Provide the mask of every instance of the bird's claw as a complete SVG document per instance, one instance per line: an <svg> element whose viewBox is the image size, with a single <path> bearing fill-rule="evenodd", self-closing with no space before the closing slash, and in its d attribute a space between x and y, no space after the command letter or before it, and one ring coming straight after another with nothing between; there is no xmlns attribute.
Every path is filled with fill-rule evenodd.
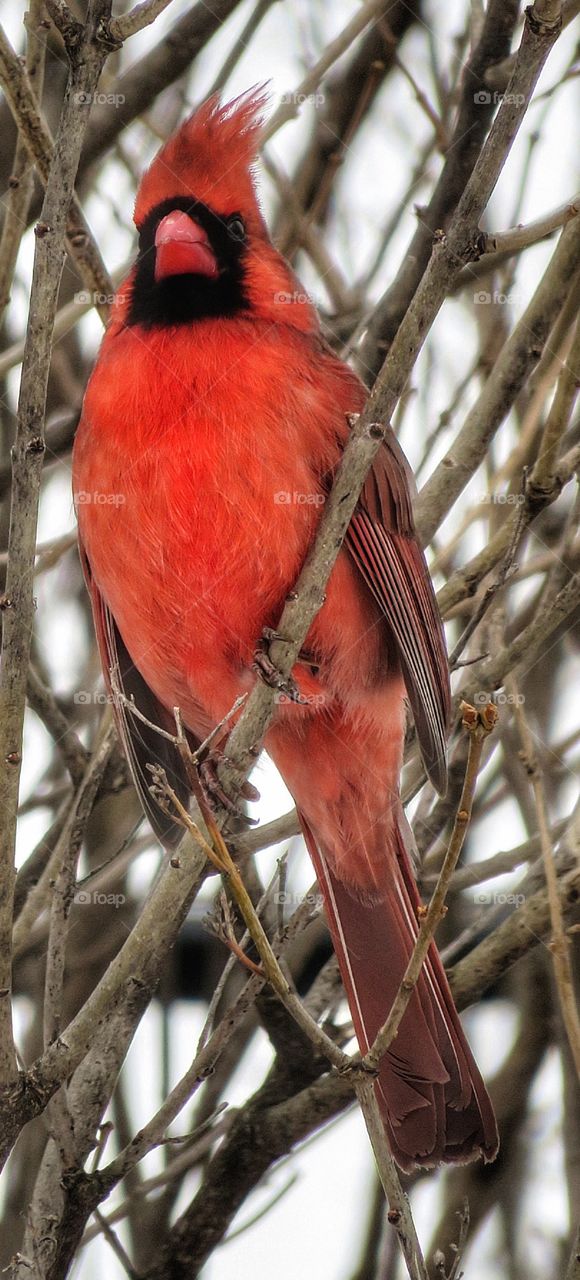
<svg viewBox="0 0 580 1280"><path fill-rule="evenodd" d="M224 753L214 749L209 752L198 764L198 775L207 801L212 809L217 805L221 806L236 820L249 826L254 825L255 820L242 811L237 803L228 796L219 779L218 766L228 761ZM242 785L240 791L241 798L253 802L260 800L260 793L247 779Z"/></svg>
<svg viewBox="0 0 580 1280"><path fill-rule="evenodd" d="M302 696L295 681L291 675L285 677L272 661L269 650L272 642L285 640L283 636L270 627L264 627L256 648L252 664L252 668L267 686L275 689L286 698L293 702L305 705L308 700Z"/></svg>

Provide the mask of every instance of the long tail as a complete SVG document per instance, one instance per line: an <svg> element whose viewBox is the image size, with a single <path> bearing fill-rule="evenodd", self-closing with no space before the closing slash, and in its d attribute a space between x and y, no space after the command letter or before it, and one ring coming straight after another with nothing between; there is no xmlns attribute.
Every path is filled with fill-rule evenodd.
<svg viewBox="0 0 580 1280"><path fill-rule="evenodd" d="M482 1155L487 1161L494 1158L499 1144L492 1104L465 1037L437 949L432 945L392 1046L382 1060L376 1086L379 1104L395 1160L407 1172L417 1165L430 1167L440 1162L463 1163ZM383 890L366 896L337 877L304 817L300 818L325 903L327 917L361 1050L365 1053L386 1018L398 990L417 935L417 911L420 901L400 825L395 824L391 855L384 858L385 882Z"/></svg>

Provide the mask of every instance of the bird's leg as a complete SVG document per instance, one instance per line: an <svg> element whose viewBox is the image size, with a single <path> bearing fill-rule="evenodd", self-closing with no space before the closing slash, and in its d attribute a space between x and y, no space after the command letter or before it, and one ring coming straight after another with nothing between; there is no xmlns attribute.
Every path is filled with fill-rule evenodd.
<svg viewBox="0 0 580 1280"><path fill-rule="evenodd" d="M270 646L275 641L282 641L286 638L270 627L264 627L254 654L252 668L267 686L277 690L291 701L305 705L310 701L301 694L295 681L291 675L287 677L280 672L270 657ZM305 650L301 650L297 660L311 667L314 675L318 669L312 654Z"/></svg>
<svg viewBox="0 0 580 1280"><path fill-rule="evenodd" d="M217 741L213 740L210 748L202 748L195 753L198 774L206 799L211 807L215 808L216 804L221 806L233 817L244 824L253 825L255 820L251 818L240 809L237 803L228 796L219 779L219 766L227 762L227 757L221 748L227 736L226 732ZM243 799L254 802L260 800L260 792L246 779L240 789L240 795Z"/></svg>

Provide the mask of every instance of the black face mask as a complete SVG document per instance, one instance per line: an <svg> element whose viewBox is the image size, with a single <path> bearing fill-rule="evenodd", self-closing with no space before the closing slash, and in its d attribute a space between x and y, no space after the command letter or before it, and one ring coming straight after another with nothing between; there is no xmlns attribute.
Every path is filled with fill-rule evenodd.
<svg viewBox="0 0 580 1280"><path fill-rule="evenodd" d="M187 197L174 197L161 202L148 214L139 231L139 251L129 307L125 323L130 326L137 325L147 328L185 325L204 318L231 316L248 308L248 300L244 290L243 261L246 249L246 234L243 220L237 212L222 219L203 203ZM160 221L173 211L184 211L206 232L220 272L216 279L195 273L170 276L156 282L155 275L156 248L155 235Z"/></svg>

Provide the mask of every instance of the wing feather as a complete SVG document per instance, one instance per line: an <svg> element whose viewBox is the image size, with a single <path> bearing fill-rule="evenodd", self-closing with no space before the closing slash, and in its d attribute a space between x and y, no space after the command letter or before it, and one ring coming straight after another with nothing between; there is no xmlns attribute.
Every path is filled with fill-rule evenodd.
<svg viewBox="0 0 580 1280"><path fill-rule="evenodd" d="M412 511L413 477L407 462L393 433L389 433L364 485L359 504L347 532L346 545L365 581L384 614L397 648L422 754L429 777L441 793L446 788L446 741L450 712L449 674L444 634L426 561L415 534Z"/></svg>
<svg viewBox="0 0 580 1280"><path fill-rule="evenodd" d="M165 847L175 847L183 834L183 826L168 816L150 793L151 775L146 765L155 763L163 768L171 785L183 804L188 808L190 789L184 764L177 748L167 739L133 715L118 695L119 689L152 724L168 732L176 732L171 715L156 697L131 659L112 613L103 598L95 581L84 549L79 542L81 561L91 600L95 628L105 681L111 698L118 731L142 805L157 837ZM188 732L191 748L198 745Z"/></svg>

